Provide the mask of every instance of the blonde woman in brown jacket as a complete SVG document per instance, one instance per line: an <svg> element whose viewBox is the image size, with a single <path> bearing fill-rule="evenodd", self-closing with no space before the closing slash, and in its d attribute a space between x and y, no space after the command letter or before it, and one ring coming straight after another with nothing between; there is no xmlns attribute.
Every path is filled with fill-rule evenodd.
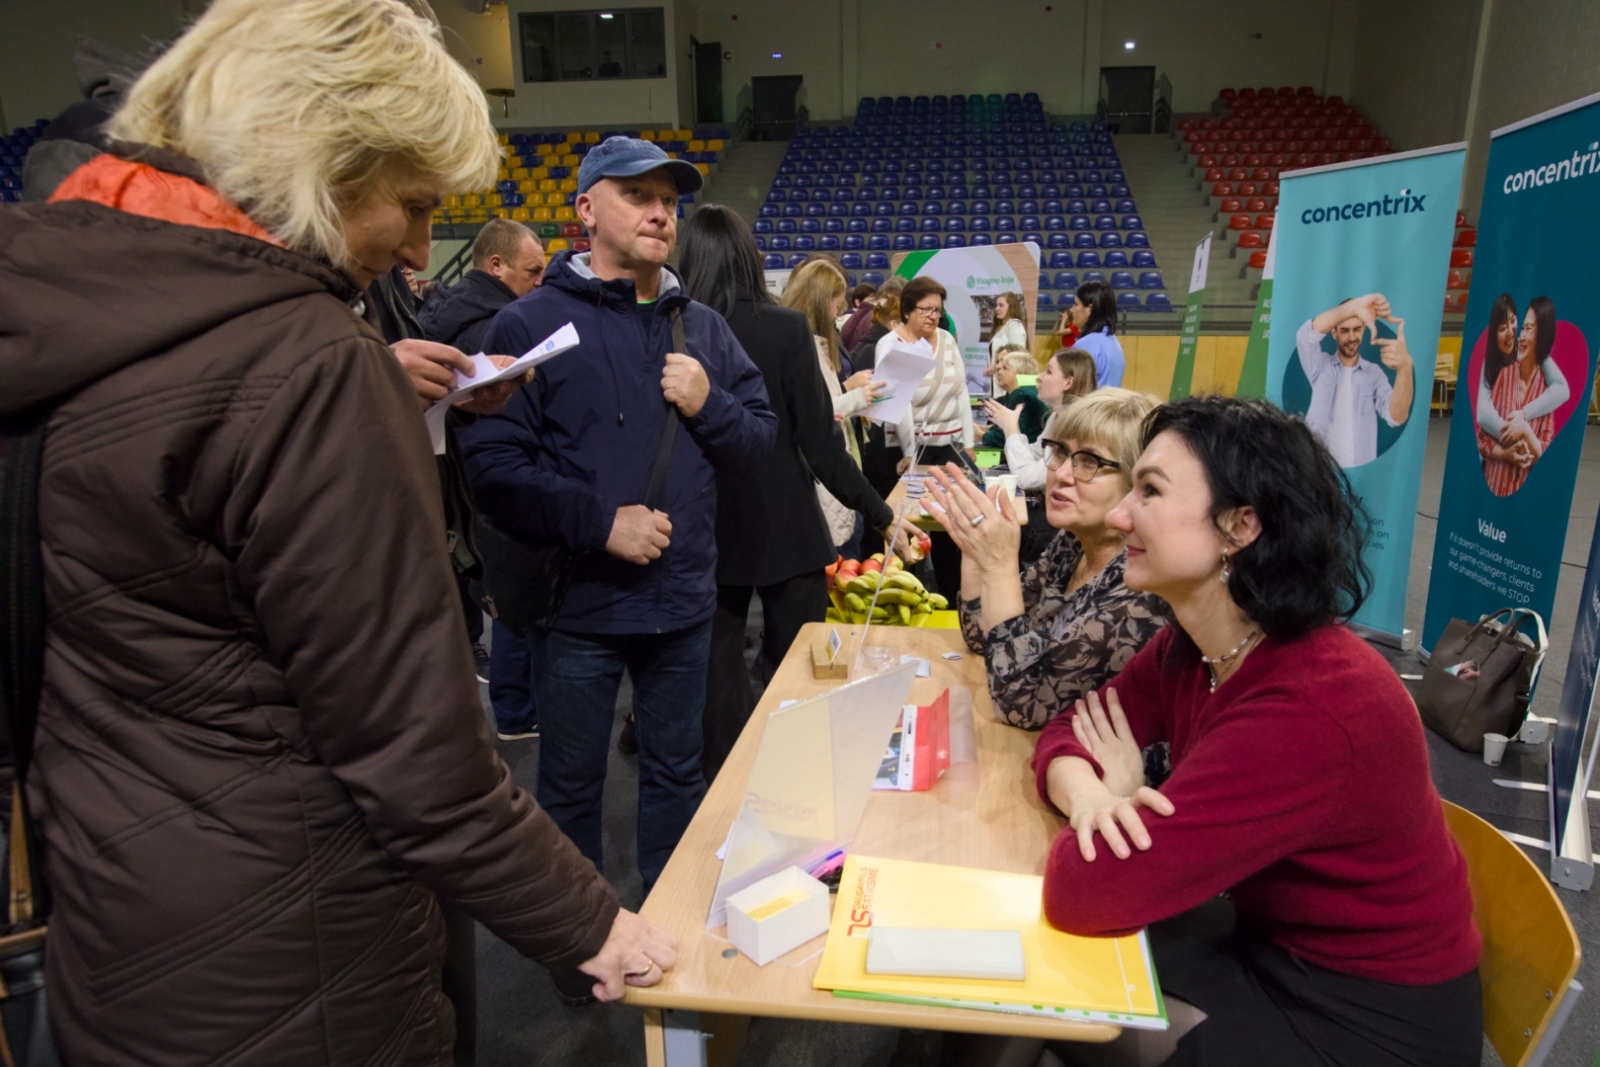
<svg viewBox="0 0 1600 1067"><path fill-rule="evenodd" d="M29 795L54 896L47 978L56 1040L66 1063L448 1064L455 1020L440 987L441 899L454 901L522 953L551 966L581 967L603 998L655 980L675 961L671 938L618 906L615 893L510 776L486 726L445 543L437 477L415 390L363 315L362 287L395 266L426 264L431 216L443 196L492 181L499 153L479 88L447 55L435 24L401 0L217 0L131 90L110 128L118 147L75 171L47 204L0 211L0 416L49 409L39 500L47 623L45 672Z"/></svg>

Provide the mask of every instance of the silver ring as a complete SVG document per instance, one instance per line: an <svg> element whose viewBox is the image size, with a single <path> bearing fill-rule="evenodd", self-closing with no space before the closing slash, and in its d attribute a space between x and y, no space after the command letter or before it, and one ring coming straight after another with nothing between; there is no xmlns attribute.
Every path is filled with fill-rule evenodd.
<svg viewBox="0 0 1600 1067"><path fill-rule="evenodd" d="M980 513L970 520L972 526L975 527L981 524L986 518L986 514Z"/></svg>

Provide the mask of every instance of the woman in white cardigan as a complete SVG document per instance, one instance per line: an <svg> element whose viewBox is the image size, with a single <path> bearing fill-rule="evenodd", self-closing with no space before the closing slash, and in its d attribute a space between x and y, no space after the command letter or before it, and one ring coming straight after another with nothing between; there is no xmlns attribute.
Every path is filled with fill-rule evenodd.
<svg viewBox="0 0 1600 1067"><path fill-rule="evenodd" d="M998 363L999 355L1005 348L1013 346L1031 351L1029 334L1021 296L1012 292L1005 292L996 298L993 311L993 327L989 343L992 367Z"/></svg>

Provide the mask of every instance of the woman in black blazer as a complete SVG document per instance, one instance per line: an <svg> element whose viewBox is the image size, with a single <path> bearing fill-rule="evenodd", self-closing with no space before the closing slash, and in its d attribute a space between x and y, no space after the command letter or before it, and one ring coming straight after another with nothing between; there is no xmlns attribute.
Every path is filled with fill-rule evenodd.
<svg viewBox="0 0 1600 1067"><path fill-rule="evenodd" d="M699 207L682 228L680 268L689 296L724 315L742 347L762 373L779 428L773 449L740 470L717 469L718 612L714 617L705 713L703 765L708 782L713 779L745 724L756 700L743 660L745 628L752 593L761 596L764 632L757 668L762 684L770 680L804 623L823 620L829 603L825 568L836 560L833 542L816 495L817 482L843 504L864 514L872 527L883 532L895 523L892 511L851 459L820 367L806 316L778 306L767 292L759 253L746 223L736 212L716 204Z"/></svg>

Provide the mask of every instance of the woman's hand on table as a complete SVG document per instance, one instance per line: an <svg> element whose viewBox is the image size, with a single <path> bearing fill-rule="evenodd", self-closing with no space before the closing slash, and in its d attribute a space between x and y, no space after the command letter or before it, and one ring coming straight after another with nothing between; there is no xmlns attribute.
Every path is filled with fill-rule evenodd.
<svg viewBox="0 0 1600 1067"><path fill-rule="evenodd" d="M1097 693L1091 691L1086 698L1077 701L1071 722L1074 735L1102 770L1102 785L1116 796L1132 798L1146 782L1142 752L1132 732L1114 689L1108 689L1104 706Z"/></svg>
<svg viewBox="0 0 1600 1067"><path fill-rule="evenodd" d="M925 508L944 528L966 557L970 557L984 574L1007 572L1016 575L1019 569L1020 527L1012 513L1010 496L1001 495L998 504L967 479L953 463L945 470L930 467L930 476L925 485Z"/></svg>
<svg viewBox="0 0 1600 1067"><path fill-rule="evenodd" d="M579 969L597 980L592 992L599 1001L615 1001L623 996L626 986L650 986L658 983L665 972L676 963L676 940L670 933L655 926L637 914L625 909L619 909L607 939L596 956L579 965Z"/></svg>
<svg viewBox="0 0 1600 1067"><path fill-rule="evenodd" d="M911 457L903 457L896 463L896 471L897 475L903 475L911 468Z"/></svg>
<svg viewBox="0 0 1600 1067"><path fill-rule="evenodd" d="M992 399L984 401L984 409L993 424L1002 430L1004 436L1008 438L1020 432L1020 410L1009 408Z"/></svg>

